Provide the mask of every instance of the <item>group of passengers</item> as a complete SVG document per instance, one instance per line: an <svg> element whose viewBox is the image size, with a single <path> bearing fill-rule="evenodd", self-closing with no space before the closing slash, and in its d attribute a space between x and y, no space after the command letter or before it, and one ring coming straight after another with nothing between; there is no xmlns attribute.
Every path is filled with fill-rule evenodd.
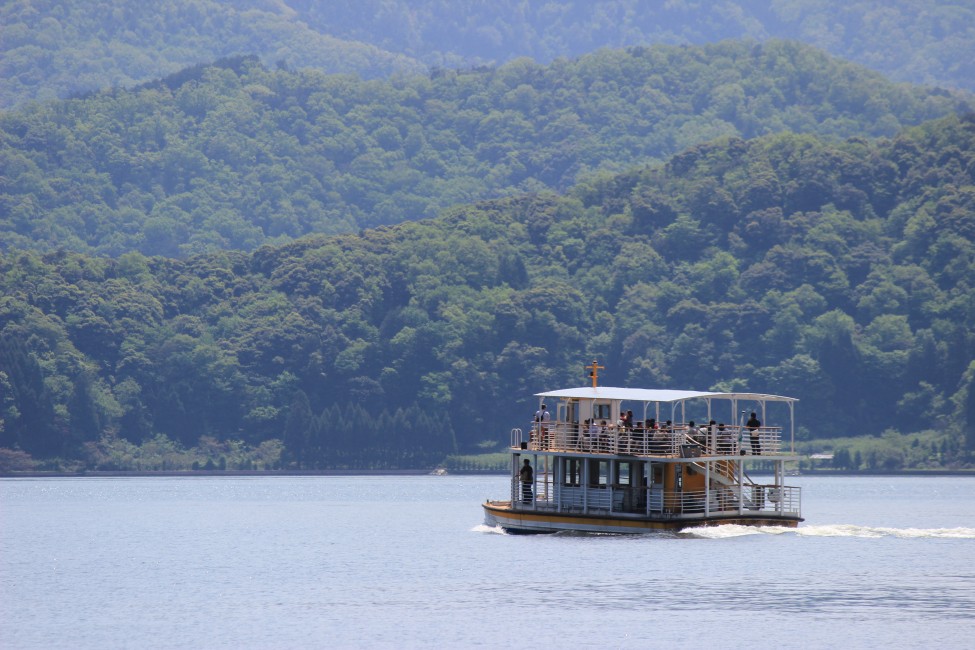
<svg viewBox="0 0 975 650"><path fill-rule="evenodd" d="M586 451L612 451L611 447L629 453L647 453L662 454L677 453L681 444L694 444L707 453L714 444L713 452L722 455L738 453L740 439L734 429L712 419L706 426L697 426L692 419L686 426L674 425L671 420L659 424L655 418L634 422L633 410L621 411L615 425L609 425L604 418L598 422L593 418L585 420L574 443ZM545 445L551 445L550 413L543 403L536 413L532 438L534 443L542 439ZM761 423L754 412L744 426L748 431L752 455L761 455L760 431ZM741 448L740 453L745 454L745 450ZM612 445L614 436L616 445Z"/></svg>
<svg viewBox="0 0 975 650"><path fill-rule="evenodd" d="M586 419L580 429L581 435L579 441L581 448L588 451L594 450L609 451L614 433L618 444L618 449L627 453L677 453L681 444L695 444L703 451L708 450L711 443L715 445L715 453L722 454L735 453L737 446L737 436L732 428L714 420L703 426L698 426L692 419L686 426L676 425L670 420L658 423L655 418L650 418L645 421L633 421L633 411L629 410L620 414L615 426L609 425L606 420Z"/></svg>

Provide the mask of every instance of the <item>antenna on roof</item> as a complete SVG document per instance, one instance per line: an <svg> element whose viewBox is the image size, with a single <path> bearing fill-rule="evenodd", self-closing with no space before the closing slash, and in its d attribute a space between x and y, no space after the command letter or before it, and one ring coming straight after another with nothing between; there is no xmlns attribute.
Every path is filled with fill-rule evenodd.
<svg viewBox="0 0 975 650"><path fill-rule="evenodd" d="M597 387L598 377L598 370L605 369L605 367L598 364L596 360L593 360L591 365L585 366L589 370L588 375L592 380L592 387L595 388Z"/></svg>

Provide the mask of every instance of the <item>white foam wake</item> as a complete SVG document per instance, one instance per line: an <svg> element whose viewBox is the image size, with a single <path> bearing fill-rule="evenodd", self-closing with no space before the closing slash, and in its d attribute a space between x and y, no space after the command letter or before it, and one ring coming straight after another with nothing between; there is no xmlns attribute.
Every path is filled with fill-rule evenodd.
<svg viewBox="0 0 975 650"><path fill-rule="evenodd" d="M491 526L484 524L480 524L475 526L471 529L471 532L475 532L493 534L499 534L503 535L507 534L504 529L499 526Z"/></svg>
<svg viewBox="0 0 975 650"><path fill-rule="evenodd" d="M700 538L715 539L731 538L752 535L773 535L790 534L802 537L840 537L877 538L892 537L906 539L927 539L934 538L957 539L975 539L975 528L960 527L956 528L934 528L930 529L914 528L873 527L848 524L831 524L804 526L796 528L774 527L756 527L729 524L711 527L697 528L689 528L682 531L682 535Z"/></svg>

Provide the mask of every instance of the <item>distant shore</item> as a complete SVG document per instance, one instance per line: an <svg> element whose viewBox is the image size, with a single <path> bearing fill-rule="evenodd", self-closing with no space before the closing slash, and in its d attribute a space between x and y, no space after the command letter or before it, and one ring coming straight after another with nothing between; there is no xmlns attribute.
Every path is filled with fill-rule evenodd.
<svg viewBox="0 0 975 650"><path fill-rule="evenodd" d="M105 471L59 472L32 471L26 472L0 473L0 478L71 478L156 477L264 477L285 476L290 477L311 476L421 476L434 474L435 469L370 470L366 469L330 469L328 470L208 470L162 471ZM883 477L914 476L975 476L975 469L961 470L910 470L894 471L866 470L862 471L813 469L801 471L798 476L860 476ZM448 470L447 475L456 476L506 476L507 472L492 470L479 471L475 470ZM765 472L753 472L754 475L765 475Z"/></svg>

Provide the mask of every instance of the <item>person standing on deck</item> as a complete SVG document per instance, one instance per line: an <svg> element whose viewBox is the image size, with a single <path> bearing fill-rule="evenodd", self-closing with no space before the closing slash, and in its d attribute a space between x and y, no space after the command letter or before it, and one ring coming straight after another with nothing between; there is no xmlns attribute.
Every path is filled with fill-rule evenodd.
<svg viewBox="0 0 975 650"><path fill-rule="evenodd" d="M725 424L722 422L717 425L718 444L719 454L731 454L736 453L735 447L736 439L734 433L729 429L727 429Z"/></svg>
<svg viewBox="0 0 975 650"><path fill-rule="evenodd" d="M520 479L522 486L522 497L524 502L531 502L533 494L533 481L534 483L533 471L529 459L525 459L522 467L520 471Z"/></svg>
<svg viewBox="0 0 975 650"><path fill-rule="evenodd" d="M746 427L749 431L751 448L753 455L761 455L761 449L759 428L761 427L761 421L757 419L756 413L752 411L750 418L746 423Z"/></svg>
<svg viewBox="0 0 975 650"><path fill-rule="evenodd" d="M550 419L550 414L547 410L546 405L542 404L540 408L535 415L536 428L539 444L546 445L545 437L548 427L548 423Z"/></svg>

